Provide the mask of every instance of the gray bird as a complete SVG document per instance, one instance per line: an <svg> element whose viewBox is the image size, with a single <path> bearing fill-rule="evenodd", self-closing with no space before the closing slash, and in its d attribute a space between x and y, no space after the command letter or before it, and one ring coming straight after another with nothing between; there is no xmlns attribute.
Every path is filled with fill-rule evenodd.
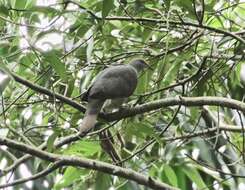
<svg viewBox="0 0 245 190"><path fill-rule="evenodd" d="M136 59L129 63L124 65L112 66L100 72L96 77L92 85L84 95L82 100L87 100L88 102L85 114L80 129L80 133L84 133L88 131L94 127L98 115L106 100L110 99L114 101L114 102L118 101L118 102L122 103L124 98L127 98L132 95L137 85L137 77L140 71L149 66L144 60L140 59Z"/></svg>

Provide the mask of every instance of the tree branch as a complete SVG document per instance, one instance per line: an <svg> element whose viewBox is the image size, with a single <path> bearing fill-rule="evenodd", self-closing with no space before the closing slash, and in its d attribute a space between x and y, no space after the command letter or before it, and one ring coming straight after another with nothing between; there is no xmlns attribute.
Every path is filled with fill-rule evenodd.
<svg viewBox="0 0 245 190"><path fill-rule="evenodd" d="M33 83L23 78L12 72L11 71L11 75L15 80L16 81L28 87L33 90L46 95L50 97L55 98L71 106L80 111L85 112L86 108L85 108L80 104L70 98L67 97L57 93L55 93L52 91L39 85Z"/></svg>
<svg viewBox="0 0 245 190"><path fill-rule="evenodd" d="M196 106L205 106L203 105L218 106L227 107L229 108L236 109L245 113L245 103L244 103L240 101L228 98L211 96L195 97L184 97L178 96L180 97L167 98L154 101L137 106L133 108L125 108L119 111L111 113L103 114L99 115L108 121L112 121L121 119L134 116L138 114L141 114L162 108L164 108L170 106L176 106L181 105L189 107Z"/></svg>
<svg viewBox="0 0 245 190"><path fill-rule="evenodd" d="M105 119L107 121L113 121L125 118L134 116L138 114L143 114L143 113L159 109L164 107L182 105L189 107L190 106L202 106L206 105L227 107L229 108L236 109L245 113L245 103L240 101L228 98L220 97L204 96L202 97L179 97L167 98L154 101L137 106L133 108L126 108L116 112L110 113L100 113L99 116L101 119ZM55 93L45 88L28 81L17 75L13 73L10 73L16 81L36 91L49 96L54 97L59 100L83 112L85 111L85 108L80 104L76 102L69 98L57 93Z"/></svg>
<svg viewBox="0 0 245 190"><path fill-rule="evenodd" d="M82 167L84 168L91 169L99 171L120 177L137 182L139 184L158 190L179 190L178 188L172 187L167 184L161 182L154 179L149 176L145 176L139 173L134 171L131 169L127 169L117 166L100 161L93 160L91 159L81 158L74 156L65 156L47 152L31 146L23 144L7 138L1 138L0 136L0 145L5 145L16 150L33 155L44 160L52 162L58 162L61 164L59 165L68 166Z"/></svg>

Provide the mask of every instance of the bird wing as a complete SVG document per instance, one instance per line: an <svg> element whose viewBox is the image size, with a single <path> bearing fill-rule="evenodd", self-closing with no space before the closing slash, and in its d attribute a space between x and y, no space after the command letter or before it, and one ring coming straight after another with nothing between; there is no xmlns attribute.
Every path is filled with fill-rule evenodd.
<svg viewBox="0 0 245 190"><path fill-rule="evenodd" d="M110 99L127 97L131 95L135 89L137 85L137 74L135 70L132 67L123 65L125 66L118 66L109 68L104 70L95 80L89 91L89 98L100 99Z"/></svg>

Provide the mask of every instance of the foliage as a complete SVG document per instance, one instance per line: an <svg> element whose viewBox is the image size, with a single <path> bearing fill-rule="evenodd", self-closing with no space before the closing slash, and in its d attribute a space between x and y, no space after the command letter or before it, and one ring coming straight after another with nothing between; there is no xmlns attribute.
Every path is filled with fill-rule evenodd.
<svg viewBox="0 0 245 190"><path fill-rule="evenodd" d="M59 0L42 1L38 0L0 0L0 69L10 75L14 73L32 83L85 105L78 97L88 88L96 73L113 64L127 63L132 59L139 57L144 58L154 69L145 71L140 77L138 86L134 94L129 100L127 106L132 107L168 97L186 96L190 97L203 96L225 97L243 101L245 74L243 70L245 46L245 3L241 1L187 0L151 0L83 0L79 1ZM230 132L227 126L233 127L242 126L244 122L243 113L230 109L225 106L203 106L198 107L170 106L110 123L101 117L97 130L109 126L110 134L113 138L113 145L122 162L122 166L152 177L182 190L199 189L243 189L245 185L244 174L244 134L242 129L239 133ZM75 133L83 116L83 112L57 98L54 93L52 97L13 80L7 86L2 84L0 74L0 89L4 91L1 106L0 137L5 137L37 147L47 141L47 151L63 155L84 157L115 164L110 156L103 148L98 134L88 136L60 148L54 148L54 142L58 139ZM69 166L60 168L28 185L24 183L13 187L15 189L97 189L145 189L135 182L104 173L83 168ZM0 146L0 165L2 171L27 153ZM33 158L24 163L24 170L29 176L48 168L50 163L41 161L37 158ZM1 177L1 184L5 184L6 180L27 177L22 173L23 167L15 170ZM215 133L210 133L205 129L220 127ZM189 134L194 134L206 130L206 132L189 138Z"/></svg>

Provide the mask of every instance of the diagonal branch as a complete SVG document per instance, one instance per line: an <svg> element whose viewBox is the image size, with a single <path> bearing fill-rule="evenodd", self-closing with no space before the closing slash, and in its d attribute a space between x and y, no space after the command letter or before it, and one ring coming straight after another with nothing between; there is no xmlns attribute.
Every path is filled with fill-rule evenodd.
<svg viewBox="0 0 245 190"><path fill-rule="evenodd" d="M85 112L85 108L80 104L70 98L67 97L57 93L55 93L52 91L39 85L33 83L21 77L16 74L11 72L11 76L15 79L14 80L28 87L33 90L46 95L50 97L55 98L71 106L80 111Z"/></svg>
<svg viewBox="0 0 245 190"><path fill-rule="evenodd" d="M131 169L128 169L117 166L100 161L85 158L81 158L74 156L65 156L57 154L47 152L31 146L23 144L7 138L1 138L0 136L0 145L5 145L10 148L26 153L30 154L44 160L51 162L59 162L61 166L62 165L65 166L69 166L80 167L95 170L127 179L130 180L134 181L139 184L158 190L179 190L178 188L172 187L167 184L161 182L152 178L149 176L145 176Z"/></svg>

